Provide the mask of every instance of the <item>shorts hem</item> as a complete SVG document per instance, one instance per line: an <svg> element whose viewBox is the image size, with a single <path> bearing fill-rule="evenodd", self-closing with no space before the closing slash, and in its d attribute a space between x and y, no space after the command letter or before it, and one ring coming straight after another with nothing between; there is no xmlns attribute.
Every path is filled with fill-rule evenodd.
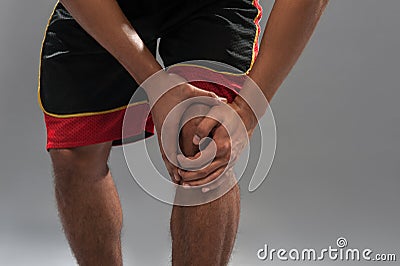
<svg viewBox="0 0 400 266"><path fill-rule="evenodd" d="M47 130L47 140L46 149L67 148L74 148L112 141L114 146L120 143L125 143L122 138L128 139L127 143L142 139L146 136L146 131L148 136L154 134L154 128L148 104L141 105L135 105L126 109L104 114L78 117L59 118L48 115L44 112L44 118ZM125 115L127 111L135 113L136 119L123 127Z"/></svg>

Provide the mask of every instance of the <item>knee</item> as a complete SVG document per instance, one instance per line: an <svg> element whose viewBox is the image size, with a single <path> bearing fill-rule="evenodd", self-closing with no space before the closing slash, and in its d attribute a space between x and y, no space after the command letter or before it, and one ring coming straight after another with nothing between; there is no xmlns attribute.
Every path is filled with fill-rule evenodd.
<svg viewBox="0 0 400 266"><path fill-rule="evenodd" d="M68 180L72 181L74 177L96 175L107 174L108 170L107 163L108 158L111 147L111 143L104 143L100 144L74 148L52 149L49 151L52 162L55 179Z"/></svg>

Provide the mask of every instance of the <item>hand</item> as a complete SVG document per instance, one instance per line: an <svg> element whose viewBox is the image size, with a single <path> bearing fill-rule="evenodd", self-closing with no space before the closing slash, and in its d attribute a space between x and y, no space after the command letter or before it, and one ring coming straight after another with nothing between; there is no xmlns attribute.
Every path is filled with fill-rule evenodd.
<svg viewBox="0 0 400 266"><path fill-rule="evenodd" d="M246 101L238 95L233 102L225 105L217 105L211 108L207 115L204 117L197 127L195 136L193 140L194 145L199 145L201 139L211 135L217 150L213 152L213 145L209 145L203 150L192 157L187 158L181 154L177 157L182 169L179 170L180 176L184 185L195 186L203 185L209 183L223 174L233 166L239 155L247 144L248 140L251 136L258 121L256 116ZM221 179L202 190L205 192L215 189L224 181ZM202 169L200 168L209 162L213 158L208 158L215 153L215 159L206 167ZM195 171L185 171L184 169L200 169Z"/></svg>
<svg viewBox="0 0 400 266"><path fill-rule="evenodd" d="M162 79L153 80L145 84L151 104L154 103L151 111L153 120L156 130L161 154L169 174L175 184L179 184L180 180L176 165L178 165L176 157L177 153L180 122L182 115L189 105L198 102L212 106L223 104L224 99L218 97L215 93L206 91L193 86L187 83L182 82L182 78L173 74L163 74ZM170 89L168 88L166 84L180 84ZM191 101L183 102L189 99L194 99ZM167 118L168 122L164 123Z"/></svg>

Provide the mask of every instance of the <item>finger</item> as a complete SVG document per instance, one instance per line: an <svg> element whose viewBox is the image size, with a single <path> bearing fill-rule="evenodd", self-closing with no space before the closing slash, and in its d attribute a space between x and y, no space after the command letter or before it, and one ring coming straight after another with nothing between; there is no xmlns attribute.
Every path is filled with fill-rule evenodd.
<svg viewBox="0 0 400 266"><path fill-rule="evenodd" d="M177 159L181 169L186 170L198 170L207 166L216 156L217 151L217 147L215 143L211 142L206 148L199 152L194 155L196 156L190 157L186 157L182 154L177 154Z"/></svg>
<svg viewBox="0 0 400 266"><path fill-rule="evenodd" d="M203 169L196 171L183 171L185 170L178 169L178 173L180 176L182 181L184 182L188 182L206 178L209 175L214 172L218 169L227 165L227 163L221 160L217 160L212 162L209 166Z"/></svg>
<svg viewBox="0 0 400 266"><path fill-rule="evenodd" d="M177 157L176 159L177 154L179 139L178 141L179 133L179 125L182 117L186 110L183 105L179 107L170 112L167 116L162 126L161 131L161 144L163 149L169 160L175 165L177 165ZM201 97L201 103L208 102L213 98L207 97ZM193 101L200 101L200 99L194 98L193 97ZM209 104L215 104L213 101ZM207 111L203 112L206 113Z"/></svg>
<svg viewBox="0 0 400 266"><path fill-rule="evenodd" d="M179 134L179 126L180 120L183 110L177 109L176 108L175 112L170 112L167 116L163 124L162 125L160 134L159 143L160 147L165 154L164 162L168 162L176 166L177 164L177 153L179 138L178 140Z"/></svg>
<svg viewBox="0 0 400 266"><path fill-rule="evenodd" d="M181 179L178 173L178 168L169 163L165 163L166 167L172 182L176 183L174 184L179 184L181 180Z"/></svg>
<svg viewBox="0 0 400 266"><path fill-rule="evenodd" d="M172 179L174 183L179 184L180 184L181 180L181 178L178 172L178 168L177 167L173 167L172 174Z"/></svg>
<svg viewBox="0 0 400 266"><path fill-rule="evenodd" d="M198 180L186 182L183 182L183 184L186 184L190 186L198 186L207 184L211 182L221 176L222 176L225 170L225 166L221 167L205 178Z"/></svg>
<svg viewBox="0 0 400 266"><path fill-rule="evenodd" d="M179 175L183 180L188 179L198 179L203 178L213 172L220 167L225 166L229 163L234 163L231 157L231 146L229 137L226 136L214 142L212 142L213 144L206 147L205 149L198 153L193 157L186 157L180 153L177 157L179 163L181 167L178 171ZM224 136L224 132L219 133Z"/></svg>
<svg viewBox="0 0 400 266"><path fill-rule="evenodd" d="M193 142L195 145L199 145L201 139L208 136L216 126L217 126L221 123L222 124L224 120L222 116L222 109L218 106L214 106L205 116L198 125L195 132L195 136L193 138Z"/></svg>
<svg viewBox="0 0 400 266"><path fill-rule="evenodd" d="M221 159L227 162L230 160L231 148L231 141L230 137L221 125L214 131L213 141L203 149L192 157L187 158L182 155L177 155L178 162L180 163L181 169L187 170L204 168L204 165L212 160L216 160ZM222 130L218 130L222 128Z"/></svg>
<svg viewBox="0 0 400 266"><path fill-rule="evenodd" d="M224 181L224 177L223 177L219 178L220 179L214 181L214 182L207 186L202 188L202 192L205 193L210 192L208 191L212 191L216 189L222 185L225 180Z"/></svg>
<svg viewBox="0 0 400 266"><path fill-rule="evenodd" d="M212 182L208 185L202 188L202 192L205 193L212 191L220 187L224 184L224 182L229 182L229 180L230 178L234 183L230 185L228 184L228 189L232 188L234 185L238 183L232 171L234 170L230 167L229 168L227 167L222 175L217 179L213 182Z"/></svg>

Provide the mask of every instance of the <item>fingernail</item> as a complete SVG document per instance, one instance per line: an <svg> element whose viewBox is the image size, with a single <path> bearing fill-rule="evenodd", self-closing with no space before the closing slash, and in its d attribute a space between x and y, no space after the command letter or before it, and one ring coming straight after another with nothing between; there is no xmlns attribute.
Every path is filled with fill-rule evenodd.
<svg viewBox="0 0 400 266"><path fill-rule="evenodd" d="M186 183L184 183L181 185L185 188L190 188L190 185Z"/></svg>
<svg viewBox="0 0 400 266"><path fill-rule="evenodd" d="M203 189L202 187L202 192L204 193L208 193L206 192L210 191L210 188L206 187L204 187Z"/></svg>
<svg viewBox="0 0 400 266"><path fill-rule="evenodd" d="M196 134L193 138L193 141L194 145L199 145L200 139L201 138L197 135Z"/></svg>

